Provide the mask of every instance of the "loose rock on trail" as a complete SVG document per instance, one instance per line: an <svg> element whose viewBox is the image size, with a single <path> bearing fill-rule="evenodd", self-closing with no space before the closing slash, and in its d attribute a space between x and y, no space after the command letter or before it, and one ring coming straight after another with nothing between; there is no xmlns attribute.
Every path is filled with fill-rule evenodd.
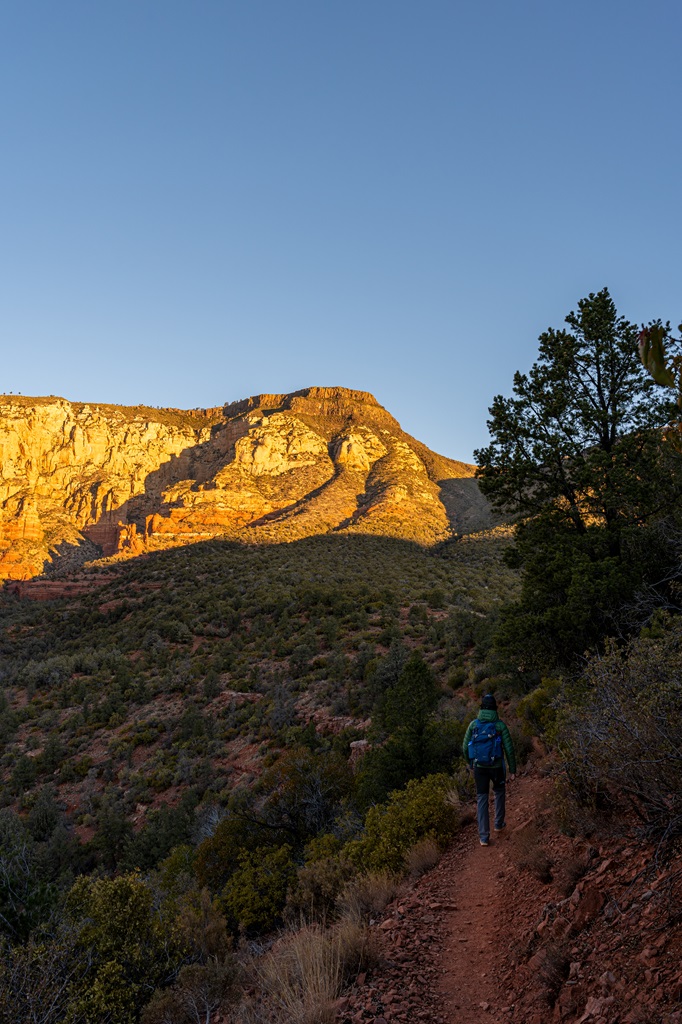
<svg viewBox="0 0 682 1024"><path fill-rule="evenodd" d="M507 961L519 940L518 923L523 919L523 908L518 907L519 896L526 894L513 862L513 838L529 827L537 813L542 781L535 777L518 777L507 785L507 827L500 833L492 833L489 847L480 847L475 826L469 830L460 850L452 852L444 858L444 885L450 885L456 907L448 913L445 923L447 933L443 945L440 988L444 1020L449 1024L466 1024L484 1018L492 1022L513 1020L514 1002Z"/></svg>
<svg viewBox="0 0 682 1024"><path fill-rule="evenodd" d="M519 896L519 877L511 862L512 835L533 817L545 781L533 776L519 777L508 784L507 829L492 836L489 847L480 847L475 824L465 828L434 870L423 877L409 894L393 903L379 929L384 937L386 962L367 984L364 978L345 1001L339 1020L348 1022L419 1021L436 1024L468 1024L483 1019L491 1022L515 1020L510 1000L507 959L513 950L515 936L507 930L506 918ZM516 928L524 924L525 913L516 911Z"/></svg>
<svg viewBox="0 0 682 1024"><path fill-rule="evenodd" d="M598 834L567 836L558 826L551 792L552 782L539 763L507 786L507 829L491 837L490 847L480 847L475 823L467 824L437 865L387 908L376 928L382 939L384 960L373 973L360 976L352 990L339 1002L337 1020L343 1024L394 1023L451 1024L682 1024L682 853L673 849L666 858L652 844L640 843L626 821L603 822Z"/></svg>

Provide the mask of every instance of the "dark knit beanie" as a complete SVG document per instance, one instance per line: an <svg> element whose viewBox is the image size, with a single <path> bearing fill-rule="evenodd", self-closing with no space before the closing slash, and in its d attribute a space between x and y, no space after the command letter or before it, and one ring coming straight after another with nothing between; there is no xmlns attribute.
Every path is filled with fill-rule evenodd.
<svg viewBox="0 0 682 1024"><path fill-rule="evenodd" d="M497 705L495 697L489 693L484 696L481 702L481 709L486 710L497 711Z"/></svg>

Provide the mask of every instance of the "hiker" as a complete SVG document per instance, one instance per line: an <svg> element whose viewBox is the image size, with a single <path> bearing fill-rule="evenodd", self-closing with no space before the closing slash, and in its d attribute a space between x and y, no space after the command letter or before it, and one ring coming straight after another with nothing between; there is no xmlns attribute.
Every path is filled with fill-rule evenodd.
<svg viewBox="0 0 682 1024"><path fill-rule="evenodd" d="M495 696L487 693L483 698L477 718L469 724L462 745L463 754L474 774L477 796L477 813L480 844L488 847L490 838L489 804L489 791L491 781L495 800L494 831L499 832L505 828L505 757L510 773L510 780L515 779L516 761L513 743L507 726L498 718Z"/></svg>

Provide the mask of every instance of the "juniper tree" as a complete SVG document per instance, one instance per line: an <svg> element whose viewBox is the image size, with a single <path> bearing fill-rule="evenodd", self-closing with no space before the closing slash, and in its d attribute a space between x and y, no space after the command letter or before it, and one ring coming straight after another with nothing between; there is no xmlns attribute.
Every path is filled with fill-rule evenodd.
<svg viewBox="0 0 682 1024"><path fill-rule="evenodd" d="M620 629L619 610L649 573L655 577L672 555L654 528L642 534L674 510L679 496L680 469L661 441L661 428L670 418L670 400L654 383L637 356L637 329L618 314L607 288L580 301L577 310L566 317L567 328L546 330L540 337L539 358L528 374L515 373L512 398L496 396L490 409L491 444L475 453L481 489L498 511L516 518L518 525L513 560L524 569L522 599L503 613L497 644L524 668L542 668L569 661L605 634Z"/></svg>

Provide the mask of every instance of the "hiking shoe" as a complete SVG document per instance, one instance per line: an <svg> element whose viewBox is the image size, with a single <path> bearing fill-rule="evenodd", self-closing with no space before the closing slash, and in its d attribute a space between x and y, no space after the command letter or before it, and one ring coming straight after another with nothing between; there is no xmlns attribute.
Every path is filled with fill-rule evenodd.
<svg viewBox="0 0 682 1024"><path fill-rule="evenodd" d="M480 839L480 845L485 847L489 846L489 840L487 839Z"/></svg>
<svg viewBox="0 0 682 1024"><path fill-rule="evenodd" d="M495 832L499 832L503 830L507 827L505 822L503 824L499 826L495 825L494 830Z"/></svg>

